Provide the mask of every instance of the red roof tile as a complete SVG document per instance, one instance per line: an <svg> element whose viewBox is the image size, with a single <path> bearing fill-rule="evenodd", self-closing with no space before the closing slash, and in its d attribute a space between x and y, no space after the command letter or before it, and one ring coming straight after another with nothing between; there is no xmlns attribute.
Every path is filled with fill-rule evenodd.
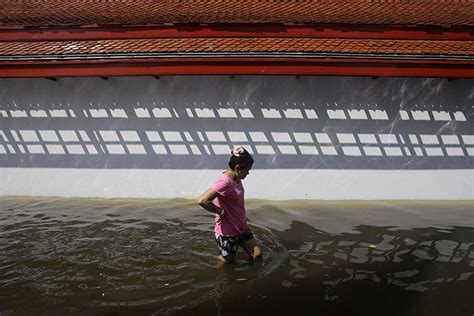
<svg viewBox="0 0 474 316"><path fill-rule="evenodd" d="M272 73L279 74L296 73L317 74L398 75L472 77L474 66L474 0L435 0L431 1L387 0L186 0L70 0L66 1L40 0L5 0L0 2L0 76L97 75L200 73ZM352 65L352 70L345 70L339 65L341 61ZM125 67L110 68L110 63L119 63ZM146 67L150 63L169 65L165 67L156 66ZM249 61L255 64L248 68Z"/></svg>
<svg viewBox="0 0 474 316"><path fill-rule="evenodd" d="M220 56L242 54L246 57L260 55L272 55L276 57L285 55L300 56L305 56L331 54L346 54L365 55L375 57L375 55L399 55L415 57L458 56L470 58L474 58L474 41L430 40L352 39L285 38L167 38L163 39L137 39L103 40L61 41L26 42L0 42L0 60L10 59L14 56L32 59L39 59L53 55L60 59L64 57L80 59L86 56L88 58L100 55L109 57L131 55L126 58L171 55L175 57L192 56L201 56L205 54L209 56Z"/></svg>
<svg viewBox="0 0 474 316"><path fill-rule="evenodd" d="M474 26L474 0L419 0L415 1L405 0L317 0L234 0L230 1L214 0L187 0L183 1L163 0L138 0L134 1L114 0L70 0L66 1L48 0L5 0L0 2L0 27L91 25L140 25L170 23L299 23L354 24L405 25L431 25Z"/></svg>

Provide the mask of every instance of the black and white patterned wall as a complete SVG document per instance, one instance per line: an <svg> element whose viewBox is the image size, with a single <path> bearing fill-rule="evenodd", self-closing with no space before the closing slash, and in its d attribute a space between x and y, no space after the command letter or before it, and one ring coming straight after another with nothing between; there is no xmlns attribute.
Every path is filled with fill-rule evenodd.
<svg viewBox="0 0 474 316"><path fill-rule="evenodd" d="M255 169L361 169L365 170L464 169L473 169L474 145L474 80L456 80L421 78L382 78L259 76L173 76L163 77L59 78L55 80L43 79L0 79L0 167L35 168L204 169L224 169L231 149L238 144L246 147L256 158Z"/></svg>

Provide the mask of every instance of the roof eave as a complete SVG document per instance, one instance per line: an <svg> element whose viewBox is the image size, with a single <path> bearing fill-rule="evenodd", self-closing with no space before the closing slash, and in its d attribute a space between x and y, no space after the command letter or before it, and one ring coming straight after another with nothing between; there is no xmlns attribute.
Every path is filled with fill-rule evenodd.
<svg viewBox="0 0 474 316"><path fill-rule="evenodd" d="M215 57L211 58L203 57L174 58L118 59L60 60L50 61L6 61L0 62L0 77L9 78L47 77L108 76L151 76L174 75L310 75L392 77L431 77L454 78L474 78L474 60L409 59L371 58L334 57L328 56L317 58L298 58L281 56L277 58L259 57L254 56L249 58L235 57Z"/></svg>
<svg viewBox="0 0 474 316"><path fill-rule="evenodd" d="M0 62L21 62L25 61L38 62L58 62L69 61L80 62L93 60L102 61L121 61L138 60L142 62L149 60L155 62L161 60L169 60L186 61L186 59L194 59L199 58L208 60L225 59L241 60L258 59L272 59L297 61L301 59L311 60L318 63L321 59L344 60L349 59L397 61L432 61L447 62L451 61L458 62L474 62L474 55L438 54L406 54L384 53L353 53L331 52L305 52L281 51L277 52L273 51L263 52L189 52L164 53L110 53L64 54L12 55L0 56Z"/></svg>

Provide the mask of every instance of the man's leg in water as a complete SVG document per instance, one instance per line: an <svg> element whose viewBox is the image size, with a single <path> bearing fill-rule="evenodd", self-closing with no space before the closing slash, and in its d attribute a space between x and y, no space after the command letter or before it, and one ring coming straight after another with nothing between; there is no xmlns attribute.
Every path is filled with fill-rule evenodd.
<svg viewBox="0 0 474 316"><path fill-rule="evenodd" d="M219 260L217 265L218 267L222 267L226 265L226 264L230 264L234 262L235 260L236 254L232 254L224 257L223 255L219 255Z"/></svg>
<svg viewBox="0 0 474 316"><path fill-rule="evenodd" d="M257 260L261 260L262 258L262 251L260 246L258 246L254 238L251 238L253 239L243 241L241 242L241 246L245 251L248 255L250 261Z"/></svg>

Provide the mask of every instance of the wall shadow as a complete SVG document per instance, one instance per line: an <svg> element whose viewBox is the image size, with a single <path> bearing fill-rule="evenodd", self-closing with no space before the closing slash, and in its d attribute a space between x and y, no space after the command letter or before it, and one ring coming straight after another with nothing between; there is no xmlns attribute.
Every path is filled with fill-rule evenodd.
<svg viewBox="0 0 474 316"><path fill-rule="evenodd" d="M61 78L54 81L46 79L0 79L0 167L43 168L139 168L166 169L213 169L226 164L231 147L241 144L256 156L255 169L290 169L294 168L325 169L473 169L474 143L473 118L474 80L456 80L417 78L298 77L290 76L170 76L164 77Z"/></svg>

